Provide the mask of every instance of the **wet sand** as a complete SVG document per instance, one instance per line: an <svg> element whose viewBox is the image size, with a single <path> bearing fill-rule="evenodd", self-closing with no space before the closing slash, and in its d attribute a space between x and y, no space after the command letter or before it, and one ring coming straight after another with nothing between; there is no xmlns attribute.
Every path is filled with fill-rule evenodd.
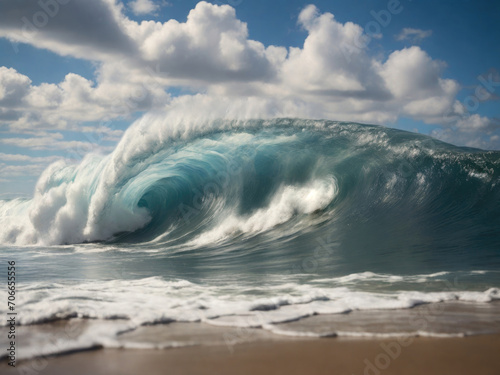
<svg viewBox="0 0 500 375"><path fill-rule="evenodd" d="M43 348L45 353L64 353L57 356L49 356L31 360L18 361L16 369L8 367L5 360L0 363L0 374L52 375L115 374L232 374L339 374L344 375L437 374L500 374L500 303L481 304L449 302L423 305L411 309L354 311L348 314L318 315L265 328L238 328L223 325L231 322L231 315L214 320L215 325L203 323L174 323L141 326L121 333L114 345L125 349L102 348L91 343L87 346L90 350L71 353L68 344L90 332L99 336L108 330L120 329L128 321L118 320L103 321L88 319L72 319L36 325L18 326L17 341L19 351L25 348ZM462 337L415 337L416 333L426 331L441 336L456 335L460 332L491 333ZM348 332L348 336L318 338L305 336L321 334ZM6 338L6 331L0 329L1 337ZM367 333L368 337L355 337ZM280 334L272 333L276 329Z"/></svg>
<svg viewBox="0 0 500 375"><path fill-rule="evenodd" d="M230 374L344 374L348 375L433 374L439 375L450 374L456 375L465 374L500 374L500 335L481 335L462 338L431 338L419 337L415 338L369 339L335 338L265 341L229 345L196 346L181 348L157 350L125 349L102 349L49 358L19 362L16 369L8 368L5 362L0 365L0 374L95 375L127 374L215 374L219 375Z"/></svg>

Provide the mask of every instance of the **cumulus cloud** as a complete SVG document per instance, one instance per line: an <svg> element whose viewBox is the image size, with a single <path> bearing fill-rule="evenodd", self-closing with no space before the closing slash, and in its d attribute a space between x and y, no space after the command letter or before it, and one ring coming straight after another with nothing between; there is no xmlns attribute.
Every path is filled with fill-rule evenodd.
<svg viewBox="0 0 500 375"><path fill-rule="evenodd" d="M129 5L132 11L135 15L144 15L153 13L159 9L159 5L154 2L151 0L135 0L131 2L130 1Z"/></svg>
<svg viewBox="0 0 500 375"><path fill-rule="evenodd" d="M85 59L104 62L112 60L124 59L132 67L147 64L157 66L164 76L179 79L210 81L232 80L245 81L257 79L266 80L273 76L273 63L276 58L276 48L265 48L262 43L248 39L247 25L236 18L235 9L227 5L218 6L202 1L190 12L186 22L182 23L172 20L165 22L144 21L138 23L125 17L123 13L123 6L113 0L73 0L62 5L54 0L48 1L53 7L41 6L45 3L34 0L21 0L17 2L7 2L3 7L0 17L0 35L13 41L32 44L38 48L45 48L62 55L69 55ZM151 2L140 1L132 3L133 9L145 9Z"/></svg>
<svg viewBox="0 0 500 375"><path fill-rule="evenodd" d="M185 22L170 20L163 22L147 20L137 22L126 17L123 5L115 0L74 0L67 2L21 0L14 2L6 2L0 15L0 35L14 42L27 43L64 55L68 55L96 62L95 78L70 73L59 83L33 85L30 78L10 68L0 67L0 126L14 133L25 133L30 129L58 132L64 130L88 132L98 130L110 141L118 140L122 133L101 125L81 125L85 122L100 122L128 116L139 111L163 110L169 113L188 112L198 116L243 117L264 117L287 116L323 118L384 124L406 117L444 126L447 131L435 134L442 139L451 139L449 134L466 132L457 120L466 117L465 109L456 99L460 86L455 80L442 78L445 64L434 59L420 47L414 46L394 51L388 55L374 55L365 40L369 39L361 26L351 22L341 23L330 13L323 13L313 5L306 6L298 15L298 26L308 33L301 47L269 46L250 38L247 24L238 19L234 8L228 5L216 5L202 1L191 10ZM50 136L28 141L26 137L12 137L2 140L4 144L41 149L49 148ZM136 0L128 3L134 14L147 14L157 10L157 2ZM398 37L402 40L421 40L430 35L431 31L405 28ZM172 99L166 91L172 87L183 87L193 93ZM489 126L474 125L475 133L496 132ZM58 146L72 146L63 139L57 139Z"/></svg>
<svg viewBox="0 0 500 375"><path fill-rule="evenodd" d="M354 45L364 32L361 27L352 23L343 24L336 21L331 13L320 14L316 6L310 5L301 12L298 19L299 24L307 30L309 35L306 39L302 48L290 48L289 55L283 66L283 82L293 86L293 90L306 91L319 94L333 95L332 94L363 97L368 95L384 94L380 78L376 74L371 60L364 50L359 50L355 56L348 56L344 45Z"/></svg>
<svg viewBox="0 0 500 375"><path fill-rule="evenodd" d="M416 118L431 122L437 118L453 114L455 98L459 90L459 85L455 80L441 78L441 72L444 66L442 62L431 59L429 55L418 47L414 46L393 52L380 68L380 72L393 96L398 100L401 106L401 113Z"/></svg>
<svg viewBox="0 0 500 375"><path fill-rule="evenodd" d="M416 46L395 51L384 60L371 56L364 40L368 37L360 26L349 22L344 24L337 21L331 13L322 14L313 6L307 6L299 16L299 24L309 32L302 48L290 48L289 56L283 64L281 86L288 89L287 97L299 93L301 98L315 101L323 106L326 117L348 120L382 123L395 120L400 116L406 116L429 122L455 115L454 101L460 85L454 80L441 78L445 63L434 60L424 51Z"/></svg>
<svg viewBox="0 0 500 375"><path fill-rule="evenodd" d="M188 81L188 85L198 80L207 82L222 81L237 81L266 80L272 78L274 74L274 61L277 57L275 48L266 48L262 43L248 39L248 32L247 25L236 18L235 9L227 5L219 6L200 1L189 14L185 23L180 23L174 20L170 20L164 23L149 21L144 21L139 24L130 21L126 23L126 31L138 45L141 60L156 65L163 76Z"/></svg>
<svg viewBox="0 0 500 375"><path fill-rule="evenodd" d="M420 43L423 39L430 37L432 34L432 30L424 30L412 28L403 28L403 29L396 37L397 40L402 41L407 40L411 42L412 43L416 44Z"/></svg>
<svg viewBox="0 0 500 375"><path fill-rule="evenodd" d="M3 67L0 67L0 106L12 109L18 107L22 101L24 97L28 94L31 83L31 81L28 77L18 73L15 69Z"/></svg>
<svg viewBox="0 0 500 375"><path fill-rule="evenodd" d="M0 67L0 107L5 115L0 114L0 125L8 126L11 131L22 131L31 129L46 130L62 129L79 130L78 123L88 121L99 121L120 116L125 116L135 111L146 110L164 105L170 99L163 89L147 82L113 81L109 77L105 77L97 85L92 81L73 73L69 73L60 84L43 84L36 86L31 85L30 79L11 68Z"/></svg>

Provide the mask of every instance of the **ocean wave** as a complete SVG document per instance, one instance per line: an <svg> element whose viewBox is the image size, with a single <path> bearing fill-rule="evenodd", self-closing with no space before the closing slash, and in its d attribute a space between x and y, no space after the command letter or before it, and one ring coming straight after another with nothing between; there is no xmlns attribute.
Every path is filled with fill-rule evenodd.
<svg viewBox="0 0 500 375"><path fill-rule="evenodd" d="M280 276L276 276L276 283L264 286L241 284L232 285L198 284L183 280L165 280L159 277L150 277L145 279L77 282L39 282L20 286L15 308L24 313L17 316L17 333L23 344L19 351L18 359L64 354L85 350L109 348L163 349L202 344L244 342L258 336L255 329L282 336L303 337L334 337L338 336L386 338L404 336L456 337L498 332L498 314L500 291L497 287L481 291L449 291L429 292L410 290L375 292L363 290L362 285L342 286L347 278L341 277L309 284L289 282L279 283ZM185 324L173 334L162 334L152 337L150 333L165 326L168 333L174 324ZM415 281L420 277L436 278L440 276L430 275L401 276L404 280L399 283ZM213 330L206 331L198 337L196 333L200 326L213 326ZM360 279L359 275L350 279L363 282L368 275ZM5 321L0 331L7 329ZM8 335L2 335L1 344ZM194 326L187 329L186 323Z"/></svg>
<svg viewBox="0 0 500 375"><path fill-rule="evenodd" d="M482 291L461 290L455 291L435 291L401 290L378 292L363 289L363 284L344 286L344 277L333 278L328 282L304 284L291 282L259 287L254 285L210 285L193 283L185 280L165 280L159 276L144 279L78 282L37 282L20 288L16 306L24 313L17 318L18 323L24 325L37 324L73 318L108 320L129 320L135 326L173 322L206 322L216 325L253 327L284 322L318 314L337 314L357 310L386 310L411 308L421 304L454 301L486 303L500 299L500 290L492 287ZM420 285L414 276L407 276L398 285L414 282L414 286ZM0 313L8 312L2 308ZM8 325L3 321L2 326Z"/></svg>
<svg viewBox="0 0 500 375"><path fill-rule="evenodd" d="M130 127L113 153L107 156L89 155L79 164L54 163L39 178L33 200L0 201L0 241L4 244L29 245L52 245L96 242L201 246L271 232L276 239L306 232L322 223L332 230L338 227L348 231L351 220L383 222L389 232L398 229L401 237L410 230L402 225L409 220L415 228L409 242L411 246L437 246L440 238L448 238L454 233L456 246L499 248L498 236L494 236L500 225L500 191L497 186L500 174L500 153L457 148L421 135L380 127L338 122L291 119L239 121L214 121L207 123L169 125L148 115ZM382 241L374 227L366 231L374 243Z"/></svg>

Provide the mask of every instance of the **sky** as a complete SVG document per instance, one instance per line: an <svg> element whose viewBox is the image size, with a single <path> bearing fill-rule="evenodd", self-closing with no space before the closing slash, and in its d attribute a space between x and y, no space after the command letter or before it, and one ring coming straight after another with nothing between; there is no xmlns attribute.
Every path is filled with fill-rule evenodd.
<svg viewBox="0 0 500 375"><path fill-rule="evenodd" d="M201 118L206 116L248 118L299 117L377 124L427 134L455 145L500 150L500 50L497 45L500 32L500 2L489 0L353 0L349 1L255 0L223 0L210 2L185 0L0 0L0 199L32 195L38 177L50 164L58 161L77 162L89 153L110 153L130 124L149 112Z"/></svg>

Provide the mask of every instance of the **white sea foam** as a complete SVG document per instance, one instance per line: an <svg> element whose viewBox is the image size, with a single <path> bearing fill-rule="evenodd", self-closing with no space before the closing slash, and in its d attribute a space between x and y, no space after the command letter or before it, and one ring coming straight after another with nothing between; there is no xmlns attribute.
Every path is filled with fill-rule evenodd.
<svg viewBox="0 0 500 375"><path fill-rule="evenodd" d="M430 274L402 275L381 274L367 271L366 272L354 273L349 275L332 278L313 279L312 282L317 283L324 283L328 282L336 284L350 284L362 281L377 282L390 283L399 282L422 283L445 276L450 275L450 272L443 271ZM470 271L470 274L484 274L492 271Z"/></svg>
<svg viewBox="0 0 500 375"><path fill-rule="evenodd" d="M81 330L72 335L60 335L49 342L45 330L30 335L19 358L25 358L102 347L165 348L197 344L193 341L179 342L172 340L156 343L120 339L121 333L135 330L143 325L160 324L175 322L202 322L213 326L236 327L248 329L261 328L279 335L319 337L339 336L388 337L392 335L412 335L442 337L460 336L486 332L483 328L479 331L471 330L443 332L431 330L392 332L353 331L338 329L333 330L325 326L312 331L304 327L298 330L291 327L284 327L283 323L299 324L305 318L320 315L379 310L391 311L410 308L421 304L447 301L485 303L500 300L500 290L494 287L484 291L455 291L425 292L412 290L377 293L357 289L353 281L363 283L368 279L381 281L408 282L406 276L382 275L367 272L330 279L318 279L309 284L298 284L291 281L264 286L248 285L243 283L234 285L202 285L183 280L167 280L157 277L135 280L118 280L94 282L60 282L56 283L40 282L19 285L16 306L23 313L18 316L19 329L35 330L24 325L71 318L91 318ZM436 273L427 275L411 275L417 286L419 278L438 278L446 273ZM0 315L7 312L2 305Z"/></svg>
<svg viewBox="0 0 500 375"><path fill-rule="evenodd" d="M304 186L285 186L276 193L267 207L259 210L250 215L245 217L232 213L221 222L217 224L215 228L204 233L189 244L198 246L217 242L235 234L253 234L268 230L273 227L286 222L296 215L310 214L316 211L322 210L328 206L337 194L338 188L334 177L323 180L316 180Z"/></svg>
<svg viewBox="0 0 500 375"><path fill-rule="evenodd" d="M151 176L151 181L145 181L141 184L130 182L163 157L161 152L166 151L176 141L184 141L216 131L236 129L240 134L221 136L221 142L225 142L229 145L249 143L250 147L258 147L250 142L254 137L244 130L256 127L256 121L219 121L207 119L187 122L181 119L165 118L151 114L145 116L130 126L113 152L109 156L95 155L88 155L77 165L61 161L55 162L44 171L38 180L33 199L22 203L18 200L7 202L0 201L0 243L7 243L19 245L49 245L68 244L97 241L110 239L116 233L133 231L141 228L149 222L151 218L145 208L137 206L137 202L148 183L153 183L158 175ZM308 205L322 207L324 197L316 197L311 193L301 197L310 201L304 205L297 202L287 211L296 209L308 212ZM278 136L268 140L260 139L259 145L284 143L296 140L296 136ZM268 122L261 122L259 127L277 125L292 124L292 120L277 120ZM300 124L304 127L325 127L325 122L304 121ZM293 192L294 187L288 187L283 193L283 199L303 192ZM278 224L287 213L284 208L275 220ZM259 221L255 218L245 226L255 227ZM205 140L205 146L210 147L210 140Z"/></svg>
<svg viewBox="0 0 500 375"><path fill-rule="evenodd" d="M340 313L353 310L396 309L409 308L419 304L445 301L488 302L500 299L500 291L496 288L491 288L483 292L475 291L455 291L427 292L404 290L392 292L377 293L353 289L343 286L345 278L339 278L329 286L322 285L286 283L282 285L260 287L252 286L253 294L246 293L247 285L233 286L226 290L223 286L194 284L184 280L166 281L157 277L127 281L123 280L77 283L50 283L40 282L20 287L17 303L23 314L18 318L20 324L31 324L73 317L100 319L128 319L138 325L173 321L188 322L213 320L212 324L225 324L225 317L230 316L234 324L240 326L245 324L245 318L251 326L255 325L254 317L258 315L260 319L265 319L260 323L274 323L291 320L310 315ZM2 309L0 313L7 312Z"/></svg>

